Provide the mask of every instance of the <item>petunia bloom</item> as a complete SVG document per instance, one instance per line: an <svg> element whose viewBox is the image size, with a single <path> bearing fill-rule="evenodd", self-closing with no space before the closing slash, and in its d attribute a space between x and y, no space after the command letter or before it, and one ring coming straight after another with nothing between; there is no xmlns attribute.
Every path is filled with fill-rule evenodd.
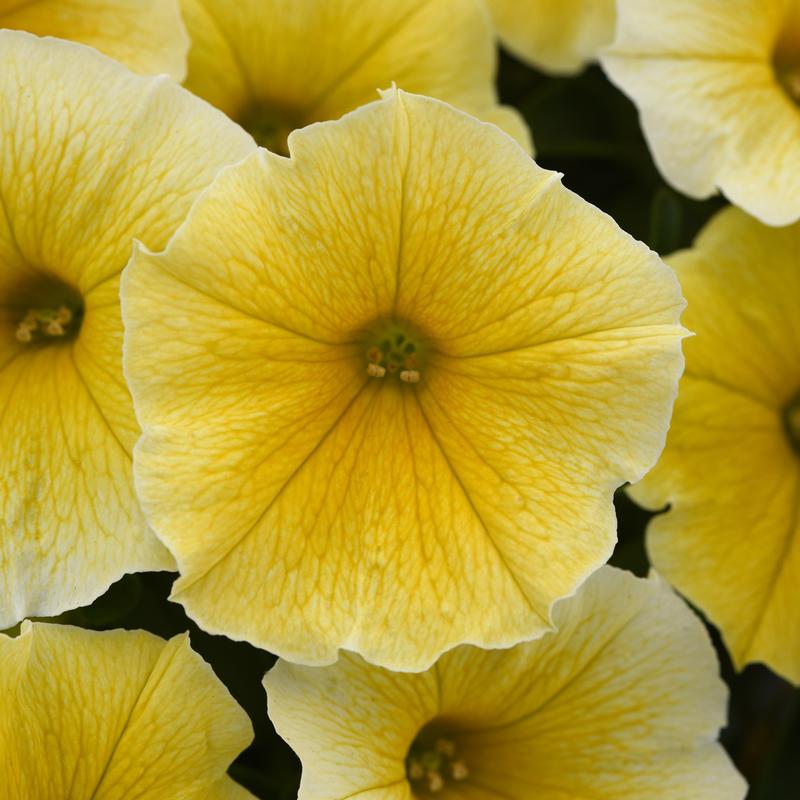
<svg viewBox="0 0 800 800"><path fill-rule="evenodd" d="M334 119L375 98L377 90L396 82L402 89L439 98L500 126L531 150L530 136L524 121L514 109L498 105L493 82L496 58L492 27L483 0L357 0L236 0L180 0L191 39L186 87L220 108L251 132L260 144L286 154L286 138L292 130L313 122Z"/></svg>
<svg viewBox="0 0 800 800"><path fill-rule="evenodd" d="M187 634L166 641L143 631L92 632L73 627L25 622L17 639L0 635L0 773L4 800L119 800L133 797L142 800L244 800L253 796L224 774L229 763L253 739L250 721L209 667L190 647Z"/></svg>
<svg viewBox="0 0 800 800"><path fill-rule="evenodd" d="M134 71L145 74L168 73L174 80L182 81L186 73L189 38L181 17L179 0L51 0L35 0L31 2L16 0L0 0L0 28L29 31L40 36L51 36L74 41L91 46L125 64Z"/></svg>
<svg viewBox="0 0 800 800"><path fill-rule="evenodd" d="M455 644L510 645L548 630L552 602L570 593L609 557L615 540L614 488L644 475L662 448L682 362L679 317L683 302L675 276L651 251L622 232L611 219L562 187L556 174L540 169L511 138L440 101L394 91L339 120L310 126L290 136L291 160L262 150L217 177L161 255L138 249L123 280L127 372L143 434L136 451L137 488L152 525L176 557L181 574L172 594L202 626L306 663L332 662L341 646L394 669L422 669Z"/></svg>
<svg viewBox="0 0 800 800"><path fill-rule="evenodd" d="M795 683L800 683L800 606L796 595L800 579L800 266L800 224L781 229L770 228L730 207L711 221L692 248L669 259L677 271L688 299L687 324L697 335L686 343L687 364L664 454L654 471L630 491L636 500L652 509L671 508L650 523L647 545L655 567L718 626L737 666L760 660Z"/></svg>
<svg viewBox="0 0 800 800"><path fill-rule="evenodd" d="M407 800L440 797L444 800L558 800L590 798L598 800L741 800L747 787L715 739L724 722L727 691L719 677L716 656L701 622L658 578L644 580L606 566L589 579L576 596L557 604L554 616L559 631L509 650L483 651L466 645L444 655L432 669L420 674L392 674L348 653L330 668L308 668L279 661L265 678L270 718L304 763L299 800Z"/></svg>
<svg viewBox="0 0 800 800"><path fill-rule="evenodd" d="M119 64L83 45L4 30L0 39L0 401L0 630L27 616L50 616L93 600L125 572L174 568L174 561L146 524L133 489L131 453L139 432L122 372L122 326L118 295L120 277L136 236L153 247L162 247L187 212L193 198L223 164L237 160L256 148L251 138L221 114L165 78L139 78Z"/></svg>
<svg viewBox="0 0 800 800"><path fill-rule="evenodd" d="M548 72L564 74L576 73L596 59L601 48L613 40L615 21L615 0L487 0L500 40L513 54L527 63Z"/></svg>
<svg viewBox="0 0 800 800"><path fill-rule="evenodd" d="M618 0L617 38L602 60L610 78L632 97L639 108L644 131L656 161L667 180L683 192L697 198L709 197L719 189L734 203L769 225L786 225L800 219L800 5L796 0Z"/></svg>

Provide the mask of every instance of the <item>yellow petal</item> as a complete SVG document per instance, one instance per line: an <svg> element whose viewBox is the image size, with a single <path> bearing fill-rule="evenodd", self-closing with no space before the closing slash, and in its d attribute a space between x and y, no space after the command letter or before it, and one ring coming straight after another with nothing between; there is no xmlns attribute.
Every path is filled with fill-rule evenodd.
<svg viewBox="0 0 800 800"><path fill-rule="evenodd" d="M800 111L796 100L780 85L772 55L784 30L787 0L733 0L727 4L709 0L619 0L617 38L602 60L609 75L638 105L645 134L661 171L672 184L692 197L705 198L720 189L731 201L770 225L786 225L800 218Z"/></svg>
<svg viewBox="0 0 800 800"><path fill-rule="evenodd" d="M551 603L569 593L610 555L616 527L610 498L616 485L641 476L660 452L680 368L680 293L673 274L651 253L541 170L505 135L436 100L392 92L338 122L317 125L291 135L291 160L263 151L218 176L162 255L138 250L123 280L127 343L126 369L144 434L136 453L138 487L152 524L177 557L181 573L174 595L200 624L308 664L334 661L341 646L398 669L425 669L440 652L465 641L505 647L548 630ZM419 369L374 379L367 374L369 339L388 320L419 340Z"/></svg>
<svg viewBox="0 0 800 800"><path fill-rule="evenodd" d="M521 113L511 106L496 105L478 114L481 120L494 124L514 138L530 155L535 156L535 147L530 130Z"/></svg>
<svg viewBox="0 0 800 800"><path fill-rule="evenodd" d="M231 760L253 739L249 720L205 662L191 650L187 634L166 642L143 631L92 632L70 627L25 622L19 638L0 637L0 691L3 707L0 717L0 771L7 800L38 798L117 800L134 796L143 800L219 798L246 798L252 796L224 775Z"/></svg>
<svg viewBox="0 0 800 800"><path fill-rule="evenodd" d="M601 47L611 42L614 33L615 15L615 0L487 0L501 42L515 55L527 63L549 72L567 74L578 72L590 62L595 60Z"/></svg>
<svg viewBox="0 0 800 800"><path fill-rule="evenodd" d="M250 138L220 114L164 78L142 78L86 47L15 31L0 32L0 102L2 106L2 171L0 187L0 451L0 628L9 626L26 616L49 616L91 601L127 571L174 568L174 561L149 530L133 491L131 453L139 432L121 369L122 325L118 294L119 278L136 238L161 248L184 217L193 198L223 164L237 160L255 148ZM30 307L47 307L63 291L76 302L73 339L21 343L16 334Z"/></svg>
<svg viewBox="0 0 800 800"><path fill-rule="evenodd" d="M467 771L459 780L444 765L442 797L481 800L496 798L559 800L567 798L682 800L688 796L710 800L736 800L745 796L746 786L715 739L725 715L726 689L719 677L717 660L702 624L658 577L645 580L605 567L589 579L576 596L558 603L553 617L559 631L508 650L486 651L464 646L444 655L433 668L422 674L394 674L370 665L357 656L345 655L334 665L317 670L280 661L265 677L270 718L304 763L300 799L341 800L385 786L396 797L420 796L422 788L407 771L407 754L413 755L428 732L448 742Z"/></svg>
<svg viewBox="0 0 800 800"><path fill-rule="evenodd" d="M308 123L335 118L375 98L377 91L395 83L403 89L440 98L482 118L495 122L530 149L530 135L521 117L509 108L497 106L493 84L495 61L491 24L480 0L395 0L389 4L382 0L305 0L301 3L291 0L180 0L192 42L186 86L208 100L249 129L263 145L284 153L287 133Z"/></svg>
<svg viewBox="0 0 800 800"><path fill-rule="evenodd" d="M0 0L0 28L30 31L40 36L51 36L75 41L90 46L123 63L136 72L147 74L166 73L179 82L185 77L189 38L181 17L179 0L44 0L21 3L17 0Z"/></svg>
<svg viewBox="0 0 800 800"><path fill-rule="evenodd" d="M796 602L796 588L800 579L800 458L791 447L784 427L783 410L800 391L800 326L796 306L800 285L797 253L800 248L800 225L779 229L768 228L733 208L720 213L701 234L693 249L672 257L690 304L685 319L697 335L687 342L687 374L683 377L666 448L658 465L631 493L637 501L651 508L671 507L650 524L647 547L657 568L719 627L737 666L760 660L796 683L800 681L800 617Z"/></svg>

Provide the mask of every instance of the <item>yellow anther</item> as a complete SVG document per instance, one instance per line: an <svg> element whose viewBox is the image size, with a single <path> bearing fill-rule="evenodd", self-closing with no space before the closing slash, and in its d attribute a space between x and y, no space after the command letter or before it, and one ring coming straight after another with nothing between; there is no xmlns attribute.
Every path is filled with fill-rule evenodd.
<svg viewBox="0 0 800 800"><path fill-rule="evenodd" d="M439 792L444 788L445 784L443 777L437 771L430 771L427 773L428 787L431 792Z"/></svg>
<svg viewBox="0 0 800 800"><path fill-rule="evenodd" d="M455 754L456 750L455 744L447 739L441 738L436 741L435 746L436 751L441 754L452 758Z"/></svg>
<svg viewBox="0 0 800 800"><path fill-rule="evenodd" d="M30 309L18 324L15 335L17 340L24 343L28 343L45 338L55 338L64 337L69 331L69 325L74 321L74 314L70 309L63 305L56 308Z"/></svg>
<svg viewBox="0 0 800 800"><path fill-rule="evenodd" d="M415 759L410 759L408 763L408 777L412 780L420 780L426 775L423 766Z"/></svg>
<svg viewBox="0 0 800 800"><path fill-rule="evenodd" d="M403 370L400 374L400 379L404 382L413 384L419 382L420 378L420 373L415 370Z"/></svg>
<svg viewBox="0 0 800 800"><path fill-rule="evenodd" d="M469 773L466 762L460 753L457 742L447 736L425 737L424 731L422 741L415 741L406 762L407 777L412 783L423 782L429 793L438 793L454 782L467 780Z"/></svg>
<svg viewBox="0 0 800 800"><path fill-rule="evenodd" d="M467 779L469 775L468 768L463 760L459 760L451 763L451 774L454 780L459 781Z"/></svg>
<svg viewBox="0 0 800 800"><path fill-rule="evenodd" d="M372 377L382 378L386 373L386 368L376 363L369 363L367 366L367 374Z"/></svg>

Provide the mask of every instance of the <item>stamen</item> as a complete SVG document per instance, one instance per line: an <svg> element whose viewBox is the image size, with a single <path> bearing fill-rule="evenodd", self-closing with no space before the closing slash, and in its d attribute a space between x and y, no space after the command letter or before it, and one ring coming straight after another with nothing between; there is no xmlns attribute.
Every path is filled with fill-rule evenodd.
<svg viewBox="0 0 800 800"><path fill-rule="evenodd" d="M418 383L421 378L420 364L424 361L425 348L416 339L416 334L404 323L392 322L367 332L366 340L366 365L368 376L381 378L396 375L404 383Z"/></svg>
<svg viewBox="0 0 800 800"><path fill-rule="evenodd" d="M412 780L421 780L425 775L425 771L421 763L418 760L411 758L408 763L408 777Z"/></svg>
<svg viewBox="0 0 800 800"><path fill-rule="evenodd" d="M407 778L413 783L424 783L429 793L437 793L445 789L450 781L464 781L470 776L465 760L459 756L457 744L449 738L439 737L433 740L423 732L412 746L406 764Z"/></svg>
<svg viewBox="0 0 800 800"><path fill-rule="evenodd" d="M428 783L428 787L431 792L437 792L443 790L445 783L441 775L435 771L429 771L427 775Z"/></svg>
<svg viewBox="0 0 800 800"><path fill-rule="evenodd" d="M35 340L64 337L69 331L69 326L74 318L73 312L64 305L57 308L30 309L18 324L15 334L16 339L22 343L29 343Z"/></svg>
<svg viewBox="0 0 800 800"><path fill-rule="evenodd" d="M467 779L469 775L469 772L465 762L462 759L451 763L451 774L454 780L459 781Z"/></svg>
<svg viewBox="0 0 800 800"><path fill-rule="evenodd" d="M438 753L451 758L455 755L456 750L455 745L452 741L442 738L441 738L436 741L435 748Z"/></svg>

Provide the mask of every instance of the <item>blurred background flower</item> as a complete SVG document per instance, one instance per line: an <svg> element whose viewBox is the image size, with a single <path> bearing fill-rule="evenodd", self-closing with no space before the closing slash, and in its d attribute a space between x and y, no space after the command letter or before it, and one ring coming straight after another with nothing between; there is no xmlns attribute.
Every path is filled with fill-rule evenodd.
<svg viewBox="0 0 800 800"><path fill-rule="evenodd" d="M800 373L800 225L770 228L731 206L714 217L691 248L670 257L689 303L683 320L696 335L685 343L686 365L666 447L657 466L630 494L649 509L670 509L653 521L648 532L648 549L655 567L718 626L736 665L761 661L796 684L800 683Z"/></svg>
<svg viewBox="0 0 800 800"><path fill-rule="evenodd" d="M253 738L248 718L204 661L190 647L187 635L178 635L168 642L143 631L89 631L71 626L24 622L17 638L0 635L0 773L4 800L82 800L134 797L144 800L246 800L253 796L224 774L229 763Z"/></svg>
<svg viewBox="0 0 800 800"><path fill-rule="evenodd" d="M144 74L168 73L177 82L185 77L189 38L181 15L179 0L55 0L36 0L30 3L17 0L0 0L0 28L28 31L39 36L51 36L74 41L90 46L123 63L134 71Z"/></svg>
<svg viewBox="0 0 800 800"><path fill-rule="evenodd" d="M226 112L249 131L261 145L286 154L286 138L292 130L314 122L337 118L376 97L376 90L396 83L404 90L439 98L479 117L498 124L530 150L530 133L515 109L497 106L494 82L496 59L493 30L483 0L363 0L221 0L180 0L192 42L186 87Z"/></svg>
<svg viewBox="0 0 800 800"><path fill-rule="evenodd" d="M616 13L616 0L486 0L501 43L520 60L545 71L556 74L575 74L588 64L597 60L601 48L613 41Z"/></svg>
<svg viewBox="0 0 800 800"><path fill-rule="evenodd" d="M304 762L299 800L343 800L357 796L379 800L509 798L547 800L590 797L596 800L742 800L747 787L715 740L726 716L727 695L707 633L692 611L657 577L645 580L606 566L594 574L573 597L557 603L553 618L558 631L507 650L487 651L464 645L444 655L432 669L420 674L396 674L372 666L347 653L333 666L315 669L280 661L265 677L270 715L278 730Z"/></svg>
<svg viewBox="0 0 800 800"><path fill-rule="evenodd" d="M630 95L640 110L642 126L659 168L672 185L689 196L703 200L719 190L731 201L769 225L786 225L800 218L800 6L796 0L618 0L618 23L614 43L604 52L602 63L612 80Z"/></svg>
<svg viewBox="0 0 800 800"><path fill-rule="evenodd" d="M0 576L0 629L30 616L53 615L92 601L126 572L174 568L174 559L148 528L133 488L132 453L139 431L122 370L122 326L118 283L135 238L162 247L186 214L193 199L223 164L235 161L256 148L251 138L223 115L164 77L140 77L88 47L56 39L41 39L21 31L1 31L0 36L0 352Z"/></svg>

